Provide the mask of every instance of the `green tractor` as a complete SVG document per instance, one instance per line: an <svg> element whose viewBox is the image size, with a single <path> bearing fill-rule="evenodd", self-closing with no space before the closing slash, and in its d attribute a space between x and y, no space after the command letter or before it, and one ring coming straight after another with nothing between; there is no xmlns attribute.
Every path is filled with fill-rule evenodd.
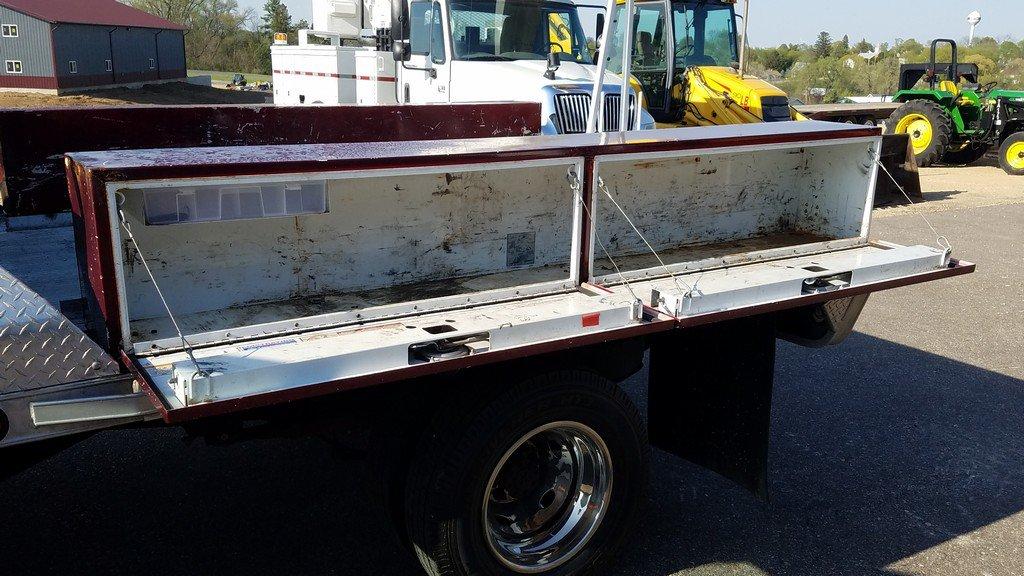
<svg viewBox="0 0 1024 576"><path fill-rule="evenodd" d="M930 64L903 64L900 69L899 91L893 96L893 101L904 104L891 115L886 124L886 133L909 134L918 166L927 166L937 163L964 165L977 161L992 148L998 147L1000 166L1010 175L1024 175L1024 91L998 90L994 82L981 86L978 82L978 68L976 64L958 62L956 41L938 38L931 43ZM937 46L947 42L952 48L952 63L936 64ZM923 76L929 89L914 89ZM944 72L946 79L938 78Z"/></svg>

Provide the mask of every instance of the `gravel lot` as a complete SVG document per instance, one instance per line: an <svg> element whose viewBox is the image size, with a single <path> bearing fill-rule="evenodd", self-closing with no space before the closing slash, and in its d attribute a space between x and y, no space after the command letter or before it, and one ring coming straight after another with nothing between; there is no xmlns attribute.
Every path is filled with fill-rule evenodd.
<svg viewBox="0 0 1024 576"><path fill-rule="evenodd" d="M122 106L128 104L177 105L196 104L262 104L266 102L266 94L259 92L233 91L181 82L147 85L131 88L117 88L89 91L60 96L32 93L0 92L0 108L36 108L98 106Z"/></svg>
<svg viewBox="0 0 1024 576"><path fill-rule="evenodd" d="M773 417L770 503L761 503L723 479L656 451L648 506L632 546L610 572L617 575L670 575L783 574L787 575L946 574L1024 575L1024 270L1024 179L1007 177L995 167L924 169L925 206L879 209L872 234L901 243L931 243L932 235L917 213L922 212L954 243L956 256L978 263L977 274L873 295L854 334L842 346L812 351L780 343ZM0 566L9 574L139 573L150 574L419 574L417 565L395 547L363 496L360 461L316 439L270 440L225 447L183 444L179 429L156 429L102 432L54 458L0 483ZM0 255L20 238L0 233ZM636 392L642 381L626 384Z"/></svg>

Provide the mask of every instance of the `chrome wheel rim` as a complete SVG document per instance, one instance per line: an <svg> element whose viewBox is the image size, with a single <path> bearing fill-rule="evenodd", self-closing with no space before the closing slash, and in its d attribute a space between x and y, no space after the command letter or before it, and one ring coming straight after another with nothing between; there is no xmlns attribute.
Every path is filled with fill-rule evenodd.
<svg viewBox="0 0 1024 576"><path fill-rule="evenodd" d="M482 514L485 535L489 548L497 560L516 573L537 573L553 569L572 559L587 543L597 530L607 511L612 485L612 463L606 444L594 430L580 423L563 421L551 423L527 433L508 449L493 470L485 490Z"/></svg>

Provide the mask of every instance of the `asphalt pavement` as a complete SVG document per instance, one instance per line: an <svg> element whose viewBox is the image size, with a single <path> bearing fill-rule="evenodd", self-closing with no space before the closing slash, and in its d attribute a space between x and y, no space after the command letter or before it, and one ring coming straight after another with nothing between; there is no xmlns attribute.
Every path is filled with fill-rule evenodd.
<svg viewBox="0 0 1024 576"><path fill-rule="evenodd" d="M1024 575L1024 233L1024 181L1020 201L993 206L955 205L926 215L953 242L957 256L978 263L976 274L872 295L855 333L840 346L815 351L780 343L773 411L769 502L760 502L724 479L655 450L648 505L630 546L609 572L615 575L673 575L781 574L786 575L942 574ZM8 574L101 574L392 575L419 574L418 565L396 546L364 495L362 461L317 438L265 440L223 447L185 443L178 428L105 431L0 484L0 570ZM902 243L932 243L933 236L914 210L899 209L877 214L872 236ZM642 404L642 382L635 378L625 384Z"/></svg>

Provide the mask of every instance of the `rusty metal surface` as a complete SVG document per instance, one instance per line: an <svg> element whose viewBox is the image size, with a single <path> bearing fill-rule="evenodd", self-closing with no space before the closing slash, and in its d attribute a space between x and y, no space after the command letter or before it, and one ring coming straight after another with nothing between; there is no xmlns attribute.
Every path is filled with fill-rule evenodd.
<svg viewBox="0 0 1024 576"><path fill-rule="evenodd" d="M76 381L119 374L119 365L69 320L45 300L0 266L0 396L10 393L38 389Z"/></svg>
<svg viewBox="0 0 1024 576"><path fill-rule="evenodd" d="M823 122L808 122L766 123L670 129L616 133L465 139L438 139L297 145L256 145L191 148L145 149L72 153L68 155L74 163L94 172L119 172L119 176L152 178L170 170L176 174L186 167L191 174L204 172L240 175L254 171L263 174L292 170L318 170L347 169L366 166L399 167L476 161L481 162L516 160L536 157L551 158L599 154L642 153L666 150L691 150L719 147L850 139L881 136L879 128Z"/></svg>
<svg viewBox="0 0 1024 576"><path fill-rule="evenodd" d="M9 197L2 208L10 216L57 213L69 209L62 154L79 151L275 144L299 144L452 139L531 135L540 132L539 103L482 103L478 104L446 105L277 107L257 105L140 106L16 110L0 109L0 189L6 187Z"/></svg>

